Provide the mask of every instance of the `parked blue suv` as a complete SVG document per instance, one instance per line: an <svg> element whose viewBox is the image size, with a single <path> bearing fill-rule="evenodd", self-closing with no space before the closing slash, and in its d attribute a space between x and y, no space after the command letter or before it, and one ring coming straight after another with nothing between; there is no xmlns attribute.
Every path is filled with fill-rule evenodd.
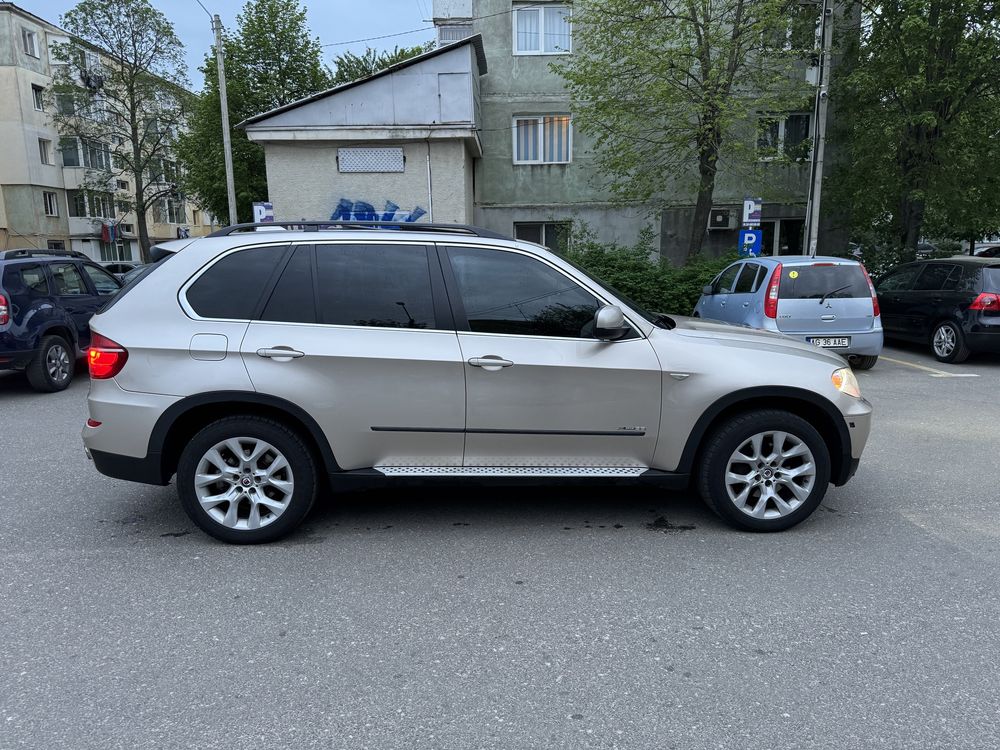
<svg viewBox="0 0 1000 750"><path fill-rule="evenodd" d="M44 393L64 390L73 378L76 360L82 356L90 342L89 319L122 285L117 279L82 253L71 251L22 249L0 251L0 370L23 370L33 388Z"/></svg>

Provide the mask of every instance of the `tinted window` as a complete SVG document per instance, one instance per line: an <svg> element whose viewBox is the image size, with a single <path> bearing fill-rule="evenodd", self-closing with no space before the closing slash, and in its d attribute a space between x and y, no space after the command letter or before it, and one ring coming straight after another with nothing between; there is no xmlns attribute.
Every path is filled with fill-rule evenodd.
<svg viewBox="0 0 1000 750"><path fill-rule="evenodd" d="M436 328L427 251L424 246L389 245L317 245L316 250L320 321L325 324L426 329Z"/></svg>
<svg viewBox="0 0 1000 750"><path fill-rule="evenodd" d="M723 271L717 279L713 286L714 290L716 294L725 294L730 292L732 288L742 264L734 264Z"/></svg>
<svg viewBox="0 0 1000 750"><path fill-rule="evenodd" d="M922 268L917 265L905 266L891 272L880 280L877 287L877 292L898 291L906 291L911 289L918 273Z"/></svg>
<svg viewBox="0 0 1000 750"><path fill-rule="evenodd" d="M103 295L114 294L119 290L120 285L112 276L101 269L88 265L84 265L84 270L90 278L98 294Z"/></svg>
<svg viewBox="0 0 1000 750"><path fill-rule="evenodd" d="M918 277L913 287L914 290L927 291L935 291L943 289L948 278L951 274L955 266L942 264L927 264Z"/></svg>
<svg viewBox="0 0 1000 750"><path fill-rule="evenodd" d="M86 295L90 293L76 265L72 263L54 263L49 266L53 281L56 295L63 296L71 296Z"/></svg>
<svg viewBox="0 0 1000 750"><path fill-rule="evenodd" d="M282 257L285 246L267 246L238 251L224 257L206 270L187 290L186 297L192 309L201 317L246 320L251 318L277 264Z"/></svg>
<svg viewBox="0 0 1000 750"><path fill-rule="evenodd" d="M993 292L995 293L1000 292L1000 268L991 267L982 270L984 281L983 290ZM978 291L978 285L973 289Z"/></svg>
<svg viewBox="0 0 1000 750"><path fill-rule="evenodd" d="M449 253L470 328L473 332L480 332L580 338L591 337L593 319L599 304L597 299L564 274L537 260L523 255L497 250L462 248L452 248Z"/></svg>
<svg viewBox="0 0 1000 750"><path fill-rule="evenodd" d="M312 249L309 245L296 248L276 285L261 315L261 320L301 323L317 323L317 318L315 306L312 267Z"/></svg>
<svg viewBox="0 0 1000 750"><path fill-rule="evenodd" d="M3 279L3 285L9 294L14 295L28 294L34 296L45 296L49 294L48 282L42 266L7 266Z"/></svg>
<svg viewBox="0 0 1000 750"><path fill-rule="evenodd" d="M841 265L811 264L786 265L783 269L779 289L779 297L785 299L818 299L857 298L870 297L871 293L860 265L853 264Z"/></svg>
<svg viewBox="0 0 1000 750"><path fill-rule="evenodd" d="M734 293L750 293L756 290L757 286L755 283L761 266L755 263L745 263L734 288Z"/></svg>

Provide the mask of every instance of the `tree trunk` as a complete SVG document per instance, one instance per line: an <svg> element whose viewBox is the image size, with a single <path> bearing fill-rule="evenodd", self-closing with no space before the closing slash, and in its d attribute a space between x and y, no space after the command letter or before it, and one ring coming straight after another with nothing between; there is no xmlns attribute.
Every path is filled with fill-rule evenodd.
<svg viewBox="0 0 1000 750"><path fill-rule="evenodd" d="M969 239L969 255L974 257L976 246L976 235L971 235Z"/></svg>
<svg viewBox="0 0 1000 750"><path fill-rule="evenodd" d="M925 211L925 200L921 198L914 198L910 193L902 198L900 212L900 239L904 249L911 250L915 253L921 234Z"/></svg>
<svg viewBox="0 0 1000 750"><path fill-rule="evenodd" d="M713 201L718 155L722 139L716 134L711 137L708 143L703 145L699 157L699 173L700 179L694 214L692 221L688 251L688 262L701 253L706 234Z"/></svg>
<svg viewBox="0 0 1000 750"><path fill-rule="evenodd" d="M147 222L147 208L145 202L141 200L137 197L135 205L137 227L139 240L140 258L144 264L150 262L149 248L150 244Z"/></svg>

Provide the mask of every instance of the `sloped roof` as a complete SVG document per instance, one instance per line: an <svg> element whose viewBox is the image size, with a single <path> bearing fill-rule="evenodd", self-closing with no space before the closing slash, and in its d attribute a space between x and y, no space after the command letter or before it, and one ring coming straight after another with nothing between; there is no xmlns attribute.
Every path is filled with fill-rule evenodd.
<svg viewBox="0 0 1000 750"><path fill-rule="evenodd" d="M337 86L243 120L236 127L243 128L273 116L311 103L391 74L424 61L467 45L472 45L475 53L480 75L487 73L487 63L481 35L477 34L459 41L445 44L425 53L407 59L376 72L369 76Z"/></svg>

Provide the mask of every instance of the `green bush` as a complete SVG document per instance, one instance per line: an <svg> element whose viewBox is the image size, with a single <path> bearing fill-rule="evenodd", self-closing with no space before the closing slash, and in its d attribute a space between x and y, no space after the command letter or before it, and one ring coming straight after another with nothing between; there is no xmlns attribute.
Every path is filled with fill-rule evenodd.
<svg viewBox="0 0 1000 750"><path fill-rule="evenodd" d="M630 246L599 242L587 227L574 227L570 249L566 254L567 258L650 311L678 315L691 315L704 287L724 268L736 258L736 253L719 259L697 258L683 267L675 268L662 261L651 259L656 257L653 244L655 234L647 228L642 231L636 245Z"/></svg>

